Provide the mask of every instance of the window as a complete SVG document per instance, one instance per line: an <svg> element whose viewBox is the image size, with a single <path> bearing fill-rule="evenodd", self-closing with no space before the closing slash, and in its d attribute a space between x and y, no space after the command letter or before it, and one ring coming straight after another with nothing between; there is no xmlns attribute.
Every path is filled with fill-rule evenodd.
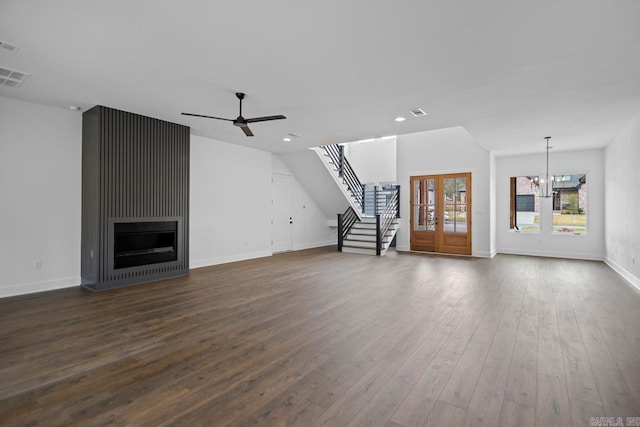
<svg viewBox="0 0 640 427"><path fill-rule="evenodd" d="M553 176L553 233L585 234L587 230L587 183L586 174L582 173L580 174L562 174Z"/></svg>
<svg viewBox="0 0 640 427"><path fill-rule="evenodd" d="M539 185L537 176L510 177L510 229L525 232L539 232L540 227L539 204Z"/></svg>

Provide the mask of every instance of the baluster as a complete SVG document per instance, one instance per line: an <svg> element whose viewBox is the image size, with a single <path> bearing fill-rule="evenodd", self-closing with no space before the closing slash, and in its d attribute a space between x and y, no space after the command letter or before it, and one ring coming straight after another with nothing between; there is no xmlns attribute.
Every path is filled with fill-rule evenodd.
<svg viewBox="0 0 640 427"><path fill-rule="evenodd" d="M338 232L338 251L342 252L343 242L343 224L342 220L343 214L339 213L337 214Z"/></svg>
<svg viewBox="0 0 640 427"><path fill-rule="evenodd" d="M379 192L377 184L375 187L374 185L374 215L378 215L379 212L378 207L378 194Z"/></svg>
<svg viewBox="0 0 640 427"><path fill-rule="evenodd" d="M382 242L381 233L380 215L376 215L376 255L379 256L381 255Z"/></svg>

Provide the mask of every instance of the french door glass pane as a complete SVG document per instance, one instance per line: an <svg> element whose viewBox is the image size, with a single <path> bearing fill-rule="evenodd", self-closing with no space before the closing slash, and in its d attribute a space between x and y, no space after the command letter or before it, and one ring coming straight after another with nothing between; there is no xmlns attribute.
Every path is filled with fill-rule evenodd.
<svg viewBox="0 0 640 427"><path fill-rule="evenodd" d="M414 208L414 230L418 231L422 231L426 230L426 217L425 212L426 210L424 206L418 205L414 205L413 210Z"/></svg>
<svg viewBox="0 0 640 427"><path fill-rule="evenodd" d="M414 230L418 231L422 231L426 230L426 209L425 200L423 200L423 180L414 180L413 197L414 203L413 207L414 211L413 213L414 217Z"/></svg>
<svg viewBox="0 0 640 427"><path fill-rule="evenodd" d="M419 231L431 231L435 230L434 211L435 213L435 181L432 179L427 179L425 180L415 180L413 189L414 193L414 203L413 207L414 211L414 230Z"/></svg>
<svg viewBox="0 0 640 427"><path fill-rule="evenodd" d="M435 217L436 213L435 208L436 208L435 201L435 179L426 179L425 182L425 186L428 211L427 220L427 230L431 231L435 231Z"/></svg>
<svg viewBox="0 0 640 427"><path fill-rule="evenodd" d="M467 217L467 203L466 194L467 178L444 178L444 204L445 208L444 219L444 230L448 232L455 232L466 233L468 220Z"/></svg>

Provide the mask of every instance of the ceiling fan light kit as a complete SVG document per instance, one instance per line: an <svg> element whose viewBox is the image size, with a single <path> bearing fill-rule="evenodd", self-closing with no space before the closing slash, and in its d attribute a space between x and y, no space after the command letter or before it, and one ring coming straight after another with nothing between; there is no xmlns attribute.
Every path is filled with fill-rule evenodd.
<svg viewBox="0 0 640 427"><path fill-rule="evenodd" d="M233 125L241 128L247 137L255 136L248 126L250 123L286 119L284 115L265 116L253 118L244 118L242 115L242 102L246 96L245 93L240 92L236 92L236 96L239 100L239 116L235 119L230 119L191 113L182 113L182 115L215 119L220 120L231 121Z"/></svg>

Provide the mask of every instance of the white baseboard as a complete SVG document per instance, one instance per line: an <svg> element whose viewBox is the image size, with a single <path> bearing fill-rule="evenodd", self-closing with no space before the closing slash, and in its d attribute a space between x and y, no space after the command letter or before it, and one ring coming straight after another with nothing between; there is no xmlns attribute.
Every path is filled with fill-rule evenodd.
<svg viewBox="0 0 640 427"><path fill-rule="evenodd" d="M298 244L293 246L294 251L307 249L336 245L337 243L336 239L332 239L332 240L322 242L312 243Z"/></svg>
<svg viewBox="0 0 640 427"><path fill-rule="evenodd" d="M497 249L497 253L503 254L522 255L541 257L562 258L571 259L588 260L599 261L603 261L603 255L596 255L588 253L581 253L577 252L573 253L567 252L540 251L532 250L528 250L505 248Z"/></svg>
<svg viewBox="0 0 640 427"><path fill-rule="evenodd" d="M623 278L631 285L640 290L640 279L618 264L606 256L603 261L613 270Z"/></svg>
<svg viewBox="0 0 640 427"><path fill-rule="evenodd" d="M265 257L272 256L272 252L262 251L258 251L260 252L246 253L222 257L202 259L190 260L189 263L190 264L189 268L193 269L215 265L246 260Z"/></svg>
<svg viewBox="0 0 640 427"><path fill-rule="evenodd" d="M491 258L495 257L496 253L496 251L491 252L485 251L474 251L472 255L474 257L487 258ZM395 251L404 252L411 252L410 247L406 246L397 246ZM442 253L442 255L447 255L446 253Z"/></svg>
<svg viewBox="0 0 640 427"><path fill-rule="evenodd" d="M472 256L476 257L485 258L493 258L496 254L496 252L494 250L493 252L487 251L474 251L472 255Z"/></svg>
<svg viewBox="0 0 640 427"><path fill-rule="evenodd" d="M58 279L54 280L21 284L12 285L5 287L0 287L0 298L22 295L59 289L71 287L80 286L80 277L72 277L70 278Z"/></svg>
<svg viewBox="0 0 640 427"><path fill-rule="evenodd" d="M71 287L80 286L81 281L80 277L72 277L68 278L30 283L10 285L4 287L0 287L0 298L10 297ZM193 269L215 265L245 260L272 256L272 252L261 251L258 252L214 258L190 260L190 269ZM336 241L327 241L310 244L299 245L293 250L299 250L325 246L336 245Z"/></svg>
<svg viewBox="0 0 640 427"><path fill-rule="evenodd" d="M193 269L228 263L252 259L273 256L273 252L260 251L258 252L248 253L222 257L202 259L190 260L190 270ZM307 244L294 245L293 250L301 250L334 245L336 244L335 240L329 241Z"/></svg>

